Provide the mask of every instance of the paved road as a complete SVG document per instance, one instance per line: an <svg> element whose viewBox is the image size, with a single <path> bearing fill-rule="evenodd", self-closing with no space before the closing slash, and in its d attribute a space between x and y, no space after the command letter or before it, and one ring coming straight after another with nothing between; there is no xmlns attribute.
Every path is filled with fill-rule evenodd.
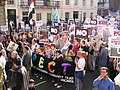
<svg viewBox="0 0 120 90"><path fill-rule="evenodd" d="M39 73L36 75L37 74L33 75L34 81L35 79L36 90L50 90L48 89L53 90L59 90L57 89L62 90L75 90L75 88L74 84L66 83L62 82L62 83L58 81L58 82L53 81L55 80L55 79L49 76L42 73ZM84 84L84 90L94 90L92 84L93 80L98 76L98 70L97 70L93 73L92 73L89 71L86 72L86 74ZM56 83L60 83L59 86L63 85L61 86L63 87L57 88L57 86L54 86L55 84Z"/></svg>

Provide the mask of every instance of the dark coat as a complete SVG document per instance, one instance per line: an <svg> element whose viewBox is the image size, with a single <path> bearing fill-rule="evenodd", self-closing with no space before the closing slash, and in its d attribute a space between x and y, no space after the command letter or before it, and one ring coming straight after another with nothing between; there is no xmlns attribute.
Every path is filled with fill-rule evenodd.
<svg viewBox="0 0 120 90"><path fill-rule="evenodd" d="M32 58L32 56L30 51L28 51L24 54L23 55L22 59L23 65L27 70L28 72L31 68Z"/></svg>
<svg viewBox="0 0 120 90"><path fill-rule="evenodd" d="M7 81L9 82L6 82L6 83L7 88L13 88L10 90L27 90L28 84L27 72L24 66L22 66L16 71L15 72L12 68L9 72Z"/></svg>

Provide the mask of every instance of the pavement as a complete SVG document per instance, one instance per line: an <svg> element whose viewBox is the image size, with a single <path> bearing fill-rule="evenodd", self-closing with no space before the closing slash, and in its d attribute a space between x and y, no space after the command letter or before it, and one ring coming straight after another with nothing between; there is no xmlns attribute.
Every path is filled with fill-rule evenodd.
<svg viewBox="0 0 120 90"><path fill-rule="evenodd" d="M74 84L69 83L61 82L58 80L57 80L54 78L50 76L45 74L38 71L34 71L36 72L34 73L32 78L35 80L35 84L36 90L50 90L48 89L53 90L75 90L75 88ZM98 75L99 71L98 73L99 70L95 70L97 71L91 73L90 71L86 71L86 73L84 81L84 90L95 90L95 89L92 85L93 80L98 77L99 73Z"/></svg>

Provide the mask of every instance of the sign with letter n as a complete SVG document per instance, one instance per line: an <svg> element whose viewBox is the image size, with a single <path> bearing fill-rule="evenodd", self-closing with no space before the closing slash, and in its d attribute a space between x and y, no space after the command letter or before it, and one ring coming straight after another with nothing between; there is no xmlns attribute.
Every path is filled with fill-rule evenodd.
<svg viewBox="0 0 120 90"><path fill-rule="evenodd" d="M75 27L75 37L82 38L83 38L87 39L88 37L88 30L86 29L84 29L80 27Z"/></svg>

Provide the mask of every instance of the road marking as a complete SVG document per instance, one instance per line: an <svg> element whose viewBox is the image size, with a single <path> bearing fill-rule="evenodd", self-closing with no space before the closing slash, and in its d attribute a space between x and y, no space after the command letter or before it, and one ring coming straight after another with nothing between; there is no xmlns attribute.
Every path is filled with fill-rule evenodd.
<svg viewBox="0 0 120 90"><path fill-rule="evenodd" d="M35 87L40 85L46 82L47 81L43 81L35 85Z"/></svg>

